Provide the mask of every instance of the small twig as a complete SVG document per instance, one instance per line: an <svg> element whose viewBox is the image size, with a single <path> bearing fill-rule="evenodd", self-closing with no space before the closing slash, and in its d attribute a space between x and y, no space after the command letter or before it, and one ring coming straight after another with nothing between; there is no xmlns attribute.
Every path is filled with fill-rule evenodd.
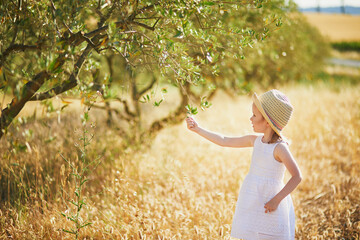
<svg viewBox="0 0 360 240"><path fill-rule="evenodd" d="M100 16L100 22L98 24L99 28L101 26L100 23L102 21L103 17L103 15L101 11L100 10L100 0L99 1L98 6L99 7L95 8L95 12Z"/></svg>
<svg viewBox="0 0 360 240"><path fill-rule="evenodd" d="M32 50L36 50L40 48L40 46L36 45L32 45L16 44L12 44L14 45L10 45L0 56L0 67L2 66L3 62L8 55L9 55L13 52L19 51Z"/></svg>
<svg viewBox="0 0 360 240"><path fill-rule="evenodd" d="M152 31L156 30L155 29L154 27L151 27L145 24L133 21L128 23L133 24L143 27ZM157 20L156 24L158 22Z"/></svg>
<svg viewBox="0 0 360 240"><path fill-rule="evenodd" d="M59 38L61 38L61 34L56 22L56 15L55 17L56 8L52 0L49 0L52 8L52 11L51 11L53 18L56 30L57 33Z"/></svg>
<svg viewBox="0 0 360 240"><path fill-rule="evenodd" d="M124 59L127 63L128 64L133 67L134 67L136 66L132 64L128 59L128 58L125 57L124 54L114 47L112 47L112 49L119 53Z"/></svg>
<svg viewBox="0 0 360 240"><path fill-rule="evenodd" d="M162 17L152 17L154 16L157 14L154 14L154 15L150 17L137 17L133 19L136 20L144 20L155 19L159 19Z"/></svg>
<svg viewBox="0 0 360 240"><path fill-rule="evenodd" d="M55 95L57 95L62 93L77 86L77 82L76 80L78 73L80 70L83 63L84 63L87 56L90 52L92 48L88 45L87 47L79 58L74 67L74 71L73 72L70 76L68 80L64 82L65 83L61 85L53 88L45 92L40 93L36 93L29 101L33 101L42 100L46 99L51 98Z"/></svg>
<svg viewBox="0 0 360 240"><path fill-rule="evenodd" d="M100 0L99 2L99 6L96 10L98 13L100 17L100 22L98 24L99 28L100 27L104 24L106 20L110 18L111 15L116 8L118 4L118 2L116 1L114 1L111 7L107 13L105 14L107 15L102 14L100 10Z"/></svg>
<svg viewBox="0 0 360 240"><path fill-rule="evenodd" d="M158 24L157 23L162 19L159 17L154 24L152 28L156 28L154 27Z"/></svg>
<svg viewBox="0 0 360 240"><path fill-rule="evenodd" d="M154 6L159 4L158 2L157 4L146 6L136 11L135 11L130 15L128 19L130 20L128 21L133 21L137 15L145 12L149 10L155 9L154 8Z"/></svg>

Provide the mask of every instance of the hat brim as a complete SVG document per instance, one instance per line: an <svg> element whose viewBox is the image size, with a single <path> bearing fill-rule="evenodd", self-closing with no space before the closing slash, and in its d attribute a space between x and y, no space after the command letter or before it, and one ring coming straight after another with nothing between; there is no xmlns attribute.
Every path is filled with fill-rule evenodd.
<svg viewBox="0 0 360 240"><path fill-rule="evenodd" d="M269 118L262 106L260 102L256 93L254 93L252 98L254 103L258 109L261 113L262 115L269 124L274 131L280 136L281 136L281 133L275 126Z"/></svg>

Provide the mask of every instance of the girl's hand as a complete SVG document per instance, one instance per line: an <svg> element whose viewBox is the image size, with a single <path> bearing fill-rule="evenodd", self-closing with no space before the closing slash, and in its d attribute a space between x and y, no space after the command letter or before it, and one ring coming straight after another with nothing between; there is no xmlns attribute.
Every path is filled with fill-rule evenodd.
<svg viewBox="0 0 360 240"><path fill-rule="evenodd" d="M199 127L196 121L191 117L187 117L186 120L187 124L187 128L192 131L197 132L199 129Z"/></svg>
<svg viewBox="0 0 360 240"><path fill-rule="evenodd" d="M264 205L265 211L265 213L269 213L275 211L277 208L279 204L279 202L275 199L274 198L272 199Z"/></svg>

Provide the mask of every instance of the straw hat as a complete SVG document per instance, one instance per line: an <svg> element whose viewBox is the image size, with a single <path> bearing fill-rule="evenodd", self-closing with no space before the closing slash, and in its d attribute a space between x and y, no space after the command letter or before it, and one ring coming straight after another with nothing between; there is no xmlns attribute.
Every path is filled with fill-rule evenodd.
<svg viewBox="0 0 360 240"><path fill-rule="evenodd" d="M253 101L256 106L274 131L281 137L281 131L287 124L292 114L293 108L288 98L283 93L279 91L274 89L264 93L259 98L255 92L253 96Z"/></svg>

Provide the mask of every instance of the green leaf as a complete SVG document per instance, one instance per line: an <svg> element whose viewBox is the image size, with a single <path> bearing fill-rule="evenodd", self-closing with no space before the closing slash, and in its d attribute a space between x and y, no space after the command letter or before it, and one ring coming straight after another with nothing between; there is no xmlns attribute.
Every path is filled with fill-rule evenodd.
<svg viewBox="0 0 360 240"><path fill-rule="evenodd" d="M77 203L73 201L69 201L70 203L77 207L78 207L78 204Z"/></svg>
<svg viewBox="0 0 360 240"><path fill-rule="evenodd" d="M57 74L55 73L60 73L64 71L64 69L60 68L57 69L52 72L54 73Z"/></svg>
<svg viewBox="0 0 360 240"><path fill-rule="evenodd" d="M67 216L67 219L72 221L73 222L77 223L75 222L77 222L74 217L75 216L71 217Z"/></svg>
<svg viewBox="0 0 360 240"><path fill-rule="evenodd" d="M183 32L179 30L176 30L176 32L174 36L175 38L179 38L183 36Z"/></svg>
<svg viewBox="0 0 360 240"><path fill-rule="evenodd" d="M85 205L87 204L82 200L79 201L79 203L82 205L80 206Z"/></svg>
<svg viewBox="0 0 360 240"><path fill-rule="evenodd" d="M50 63L49 67L49 71L53 71L56 63L57 59L55 59Z"/></svg>
<svg viewBox="0 0 360 240"><path fill-rule="evenodd" d="M89 223L87 223L79 227L82 228L88 226L92 224L90 221Z"/></svg>
<svg viewBox="0 0 360 240"><path fill-rule="evenodd" d="M64 63L65 59L63 56L55 58L51 63L50 62L49 69L47 69L51 72L55 73L59 73L63 71L63 69L61 69L61 67Z"/></svg>
<svg viewBox="0 0 360 240"><path fill-rule="evenodd" d="M88 179L84 179L80 184L81 187L84 183L88 181Z"/></svg>
<svg viewBox="0 0 360 240"><path fill-rule="evenodd" d="M212 103L208 102L206 99L206 97L203 97L201 100L201 104L200 105L202 110L205 110L205 108L210 108L212 105Z"/></svg>
<svg viewBox="0 0 360 240"><path fill-rule="evenodd" d="M194 115L196 115L198 112L197 107L193 107L189 104L185 107L187 110L187 114Z"/></svg>
<svg viewBox="0 0 360 240"><path fill-rule="evenodd" d="M155 107L159 107L160 105L163 101L163 99L162 99L158 102L155 101L154 104Z"/></svg>
<svg viewBox="0 0 360 240"><path fill-rule="evenodd" d="M76 234L76 232L67 230L66 229L62 229L62 231L68 233L72 234Z"/></svg>
<svg viewBox="0 0 360 240"><path fill-rule="evenodd" d="M49 138L45 140L45 143L49 143L53 141L58 137L54 136L50 136Z"/></svg>

